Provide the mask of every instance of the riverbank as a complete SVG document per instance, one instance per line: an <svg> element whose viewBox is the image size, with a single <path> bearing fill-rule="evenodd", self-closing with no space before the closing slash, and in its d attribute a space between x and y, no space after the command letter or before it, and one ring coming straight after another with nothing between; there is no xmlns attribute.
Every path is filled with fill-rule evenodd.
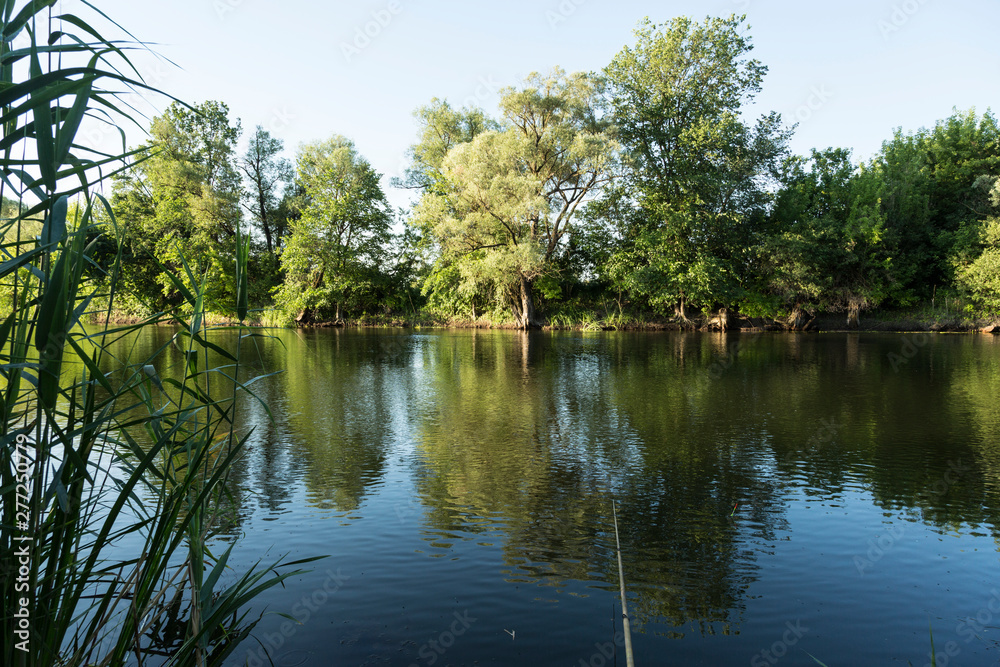
<svg viewBox="0 0 1000 667"><path fill-rule="evenodd" d="M908 310L881 310L863 314L857 327L849 328L845 314L823 313L807 319L800 328L793 328L780 319L729 314L726 331L776 331L841 332L861 331L874 332L900 332L923 331L931 332L1000 333L1000 319L970 318L937 314L912 309ZM605 319L594 315L575 321L546 322L541 328L550 331L721 331L718 315L703 316L699 314L682 321L675 318L644 318L616 315ZM485 320L441 319L418 317L413 319L394 318L383 321L364 319L337 323L325 322L312 325L318 327L342 326L353 327L397 327L488 329L516 329L515 324L505 322L495 323Z"/></svg>
<svg viewBox="0 0 1000 667"><path fill-rule="evenodd" d="M730 332L742 331L873 332L909 332L914 331L1000 334L1000 319L974 318L930 312L926 309L877 310L862 314L857 328L849 328L845 314L821 313L806 319L800 327L794 329L780 319L729 314L726 330ZM283 320L273 311L259 311L251 314L242 325L263 328L439 328L466 329L518 329L513 322L495 322L485 319L442 318L426 314L366 316L338 321L319 321L303 325ZM574 320L557 317L540 327L547 331L721 331L718 316L695 315L684 321L674 318L643 317L619 314L602 318L592 313ZM224 315L208 313L204 321L211 326L238 326L238 322ZM144 318L129 315L101 320L100 324L130 325L142 322Z"/></svg>

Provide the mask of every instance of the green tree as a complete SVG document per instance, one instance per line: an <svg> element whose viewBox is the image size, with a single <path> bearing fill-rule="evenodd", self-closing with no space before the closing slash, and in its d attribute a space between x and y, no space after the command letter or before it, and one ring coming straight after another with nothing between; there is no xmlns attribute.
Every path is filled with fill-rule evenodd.
<svg viewBox="0 0 1000 667"><path fill-rule="evenodd" d="M782 179L783 186L777 195L771 220L772 232L761 247L764 292L777 300L777 312L790 312L787 323L791 328L800 328L805 322L805 313L817 309L830 312L848 312L848 326L856 327L862 309L880 304L896 286L892 273L891 253L884 243L885 225L878 197L881 182L878 174L869 169L859 168L852 163L849 149L813 150L810 159L795 157L786 160Z"/></svg>
<svg viewBox="0 0 1000 667"><path fill-rule="evenodd" d="M21 203L3 196L0 202L0 218L5 220L15 218L25 210L25 206Z"/></svg>
<svg viewBox="0 0 1000 667"><path fill-rule="evenodd" d="M165 303L180 303L180 298L173 283L158 271L150 255L172 269L180 269L182 255L197 274L205 278L209 297L223 312L233 300L230 276L235 259L235 240L241 217L240 204L241 184L235 161L235 146L241 131L239 121L230 123L227 105L209 100L194 109L175 102L151 123L151 144L142 148L132 169L116 180L113 199L116 215L123 224L128 238L127 255L135 261L126 266L125 283L139 290L139 295L153 300L153 307L158 309ZM163 298L157 299L152 283L159 285Z"/></svg>
<svg viewBox="0 0 1000 667"><path fill-rule="evenodd" d="M685 305L735 305L744 294L748 274L753 270L750 249L757 244L769 199L766 186L777 173L790 133L773 111L750 124L741 119L743 105L753 100L768 68L747 56L753 47L742 26L745 16L707 19L701 25L688 18L678 18L659 26L645 19L636 30L637 44L623 49L605 70L610 84L611 105L628 166L622 185L601 203L616 220L618 247L609 260L606 272L615 283L660 311L672 308L679 317L686 320Z"/></svg>
<svg viewBox="0 0 1000 667"><path fill-rule="evenodd" d="M407 151L411 162L403 178L393 178L393 187L417 190L422 195L443 181L441 167L448 152L456 146L470 141L483 132L498 129L498 124L478 108L453 109L447 101L433 98L430 103L415 110L413 115L418 121L419 140ZM477 304L481 305L485 297L468 284L463 285L459 274L454 266L433 262L436 251L434 238L418 225L410 225L409 230L409 247L420 260L414 268L432 309L450 314L471 311L475 320Z"/></svg>
<svg viewBox="0 0 1000 667"><path fill-rule="evenodd" d="M302 192L300 216L291 223L290 233L281 256L285 279L277 294L278 304L288 311L297 313L296 320L306 324L322 313L330 311L337 321L341 320L345 307L355 306L371 295L379 277L379 268L390 240L391 210L379 182L380 176L356 150L352 142L340 135L325 141L309 143L300 148L297 158L297 180Z"/></svg>
<svg viewBox="0 0 1000 667"><path fill-rule="evenodd" d="M976 184L978 189L989 192L990 215L981 223L977 241L981 252L972 261L957 267L956 283L968 292L976 304L988 315L994 317L1000 316L1000 178L988 176L978 178Z"/></svg>
<svg viewBox="0 0 1000 667"><path fill-rule="evenodd" d="M264 237L267 252L273 254L280 246L284 230L280 224L281 220L277 210L280 204L279 190L283 184L290 183L294 177L293 167L287 159L280 157L284 147L283 143L258 124L249 143L247 151L239 162L239 167L248 180L250 186L245 196L244 207L252 216Z"/></svg>
<svg viewBox="0 0 1000 667"><path fill-rule="evenodd" d="M464 108L456 111L446 100L433 98L429 104L418 108L413 115L418 120L420 140L407 151L411 164L402 179L393 179L394 187L425 190L441 179L440 170L445 157L454 146L471 141L478 135L486 131L498 129L498 124L481 110Z"/></svg>
<svg viewBox="0 0 1000 667"><path fill-rule="evenodd" d="M979 249L980 227L984 218L985 195L974 186L981 175L1000 173L1000 129L994 116L988 111L980 117L974 110L954 113L931 128L907 134L898 129L891 140L884 143L880 155L873 160L871 168L878 176L880 209L885 218L885 242L894 256L894 274L901 288L895 299L904 305L919 297L928 298L936 286L951 286L955 279L955 267L965 264Z"/></svg>
<svg viewBox="0 0 1000 667"><path fill-rule="evenodd" d="M481 132L469 141L455 145L446 153L432 187L425 192L415 212L414 222L436 245L439 255L431 280L451 277L438 287L471 294L488 292L495 302L509 307L519 328L537 327L542 323L536 311L535 283L540 277L553 274L557 257L564 252L579 207L610 178L617 148L606 123L597 116L600 82L591 75L582 73L568 75L558 68L547 75L531 74L521 89L508 88L503 91L498 129Z"/></svg>

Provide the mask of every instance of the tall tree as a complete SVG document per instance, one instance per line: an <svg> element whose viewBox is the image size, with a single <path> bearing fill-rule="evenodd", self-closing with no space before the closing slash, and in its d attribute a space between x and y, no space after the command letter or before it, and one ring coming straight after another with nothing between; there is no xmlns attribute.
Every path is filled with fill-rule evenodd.
<svg viewBox="0 0 1000 667"><path fill-rule="evenodd" d="M344 308L373 290L380 264L390 240L391 210L380 184L380 176L356 150L353 143L340 135L325 141L309 143L300 148L297 158L297 182L302 191L301 214L291 224L291 230L280 259L286 278L278 293L278 303L297 314L296 320L303 323L314 320L322 312L330 311L338 322L342 319Z"/></svg>
<svg viewBox="0 0 1000 667"><path fill-rule="evenodd" d="M616 147L606 122L597 117L599 86L594 76L581 73L568 75L558 68L547 75L531 74L521 89L505 88L500 105L502 116L497 129L478 133L472 140L455 145L446 153L434 186L426 191L413 219L439 247L438 266L458 275L460 287L467 290L488 289L498 302L508 304L518 326L526 329L542 324L535 307L534 284L539 277L554 270L553 260L564 250L579 207L610 178Z"/></svg>
<svg viewBox="0 0 1000 667"><path fill-rule="evenodd" d="M153 119L150 132L152 140L143 150L133 169L116 181L114 199L116 214L124 223L129 234L132 256L139 260L147 252L168 265L179 268L182 256L196 271L205 276L210 297L219 299L231 290L230 269L233 262L235 237L241 218L240 204L241 184L235 161L235 146L241 131L239 121L230 123L227 106L221 102L209 101L193 109L174 102L161 116ZM134 281L137 286L146 284L156 270L141 260L134 270L145 273ZM166 299L178 300L172 283L163 276L156 275Z"/></svg>
<svg viewBox="0 0 1000 667"><path fill-rule="evenodd" d="M733 305L743 296L747 274L751 269L749 249L759 241L760 227L769 201L767 183L776 176L791 132L782 126L780 115L772 112L749 124L741 119L742 107L758 94L767 67L747 57L753 46L743 27L744 17L710 18L699 24L681 17L659 26L646 19L636 30L637 45L624 48L606 68L611 104L628 165L620 190L611 192L603 205L628 227L620 230L619 250L611 256L608 273L619 285L658 309L673 308L678 316L685 319L685 305Z"/></svg>
<svg viewBox="0 0 1000 667"><path fill-rule="evenodd" d="M410 164L402 177L391 180L393 187L416 190L422 195L443 181L441 170L445 158L449 151L456 146L470 141L483 132L498 129L498 123L479 108L454 109L446 100L432 98L429 104L417 108L413 114L418 124L418 141L407 151ZM418 225L411 225L407 236L411 248L422 260L418 272L424 294L429 295L432 308L452 314L470 310L475 317L477 302L482 303L486 298L476 286L463 282L455 267L434 261L437 251L434 238Z"/></svg>
<svg viewBox="0 0 1000 667"><path fill-rule="evenodd" d="M983 217L983 194L974 186L979 176L1000 174L1000 125L989 111L980 116L973 110L954 113L931 128L907 134L897 129L892 140L884 142L881 153L872 161L871 167L879 175L881 208L886 219L886 243L894 250L896 275L906 291L899 296L905 302L921 297L929 297L936 285L952 285L955 276L954 267L966 260L964 255L975 250Z"/></svg>
<svg viewBox="0 0 1000 667"><path fill-rule="evenodd" d="M250 185L244 206L253 216L260 230L264 236L267 252L273 254L281 243L281 230L279 226L277 212L280 202L279 193L280 185L291 182L294 177L294 169L287 159L280 157L284 148L282 140L271 136L270 132L258 125L250 139L247 151L239 162L239 166L248 180Z"/></svg>
<svg viewBox="0 0 1000 667"><path fill-rule="evenodd" d="M418 121L420 136L418 142L409 149L408 153L411 163L402 179L395 179L393 185L399 187L425 191L441 178L440 170L445 157L453 147L470 141L483 132L498 129L498 124L480 109L473 108L453 109L447 101L433 98L429 104L418 108L413 115Z"/></svg>

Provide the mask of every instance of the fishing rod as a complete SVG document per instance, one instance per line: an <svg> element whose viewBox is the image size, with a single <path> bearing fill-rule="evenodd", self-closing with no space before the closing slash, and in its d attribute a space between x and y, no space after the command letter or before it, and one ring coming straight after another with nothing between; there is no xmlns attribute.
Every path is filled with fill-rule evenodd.
<svg viewBox="0 0 1000 667"><path fill-rule="evenodd" d="M613 498L612 503L618 565L622 611L623 626L626 655L626 661L627 667L634 667L634 662L631 639L630 628L630 622L627 609L625 584L617 521L615 503Z"/></svg>

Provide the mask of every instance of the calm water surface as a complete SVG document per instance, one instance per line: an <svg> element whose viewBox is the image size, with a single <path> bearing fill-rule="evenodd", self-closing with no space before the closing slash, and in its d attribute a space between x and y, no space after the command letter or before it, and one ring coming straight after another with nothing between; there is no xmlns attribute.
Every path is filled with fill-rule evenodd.
<svg viewBox="0 0 1000 667"><path fill-rule="evenodd" d="M794 335L348 331L274 331L275 340L243 346L248 375L282 370L254 387L275 416L248 400L241 405L241 420L255 429L237 476L241 510L224 539L241 538L236 564L328 554L311 572L260 598L264 619L232 664L265 665L261 644L269 648L274 665L624 665L624 649L614 641L621 628L611 502L616 499L637 665L816 665L809 654L829 665L929 664L931 627L939 665L988 665L1000 662L1000 338L987 336L842 334ZM167 329L149 329L139 342L150 349L170 335Z"/></svg>

